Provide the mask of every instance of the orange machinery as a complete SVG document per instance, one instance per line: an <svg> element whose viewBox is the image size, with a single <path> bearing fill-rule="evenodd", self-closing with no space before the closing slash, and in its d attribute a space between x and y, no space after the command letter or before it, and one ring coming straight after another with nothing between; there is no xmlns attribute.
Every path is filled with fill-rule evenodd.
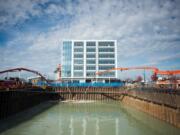
<svg viewBox="0 0 180 135"><path fill-rule="evenodd" d="M177 87L179 87L180 83L179 85L180 82L179 80L160 81L158 80L157 82L158 77L157 79L157 75L166 75L171 76L180 74L180 70L159 70L158 68L154 67L143 66L141 67L123 67L113 68L108 70L97 72L96 75L99 75L104 74L108 72L110 72L114 70L118 70L122 71L129 70L149 70L153 71L153 74L151 78L153 81L157 81L156 84L164 84L162 85L167 84L173 84L178 85Z"/></svg>
<svg viewBox="0 0 180 135"><path fill-rule="evenodd" d="M57 74L57 80L55 80L61 82L62 81L61 74L62 74L61 69L61 64L58 64L58 65L55 71L53 72Z"/></svg>
<svg viewBox="0 0 180 135"><path fill-rule="evenodd" d="M155 67L151 67L146 66L142 67L124 67L126 68L122 67L114 68L108 70L97 72L96 75L100 75L105 73L110 72L114 70L118 70L122 71L127 70L150 70L154 72L154 75L159 75L157 74L162 75L175 75L180 74L180 70L159 70L159 69Z"/></svg>

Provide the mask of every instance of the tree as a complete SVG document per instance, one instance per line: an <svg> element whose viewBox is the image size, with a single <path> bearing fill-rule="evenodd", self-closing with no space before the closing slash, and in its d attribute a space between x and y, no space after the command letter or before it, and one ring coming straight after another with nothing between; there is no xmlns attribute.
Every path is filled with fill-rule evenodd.
<svg viewBox="0 0 180 135"><path fill-rule="evenodd" d="M141 82L143 80L141 76L137 76L136 81L137 82Z"/></svg>

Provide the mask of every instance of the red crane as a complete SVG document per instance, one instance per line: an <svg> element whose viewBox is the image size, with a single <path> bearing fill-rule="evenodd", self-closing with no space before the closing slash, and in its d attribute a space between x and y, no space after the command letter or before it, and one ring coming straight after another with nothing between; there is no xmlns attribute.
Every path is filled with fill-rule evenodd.
<svg viewBox="0 0 180 135"><path fill-rule="evenodd" d="M153 76L155 77L153 78L157 78L158 73L160 75L175 75L180 74L180 70L159 70L158 68L154 67L143 66L141 67L123 67L113 68L108 70L97 72L96 75L100 75L105 73L110 72L114 70L118 70L122 71L127 70L150 70L154 72Z"/></svg>
<svg viewBox="0 0 180 135"><path fill-rule="evenodd" d="M53 72L56 73L57 73L57 81L62 81L61 74L61 64L58 64L58 65L55 71Z"/></svg>

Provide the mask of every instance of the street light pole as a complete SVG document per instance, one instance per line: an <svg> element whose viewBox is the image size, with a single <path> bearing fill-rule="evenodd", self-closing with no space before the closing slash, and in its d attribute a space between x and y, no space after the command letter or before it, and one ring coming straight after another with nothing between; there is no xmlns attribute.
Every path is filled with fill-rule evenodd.
<svg viewBox="0 0 180 135"><path fill-rule="evenodd" d="M146 77L145 68L144 70L144 85L146 81Z"/></svg>

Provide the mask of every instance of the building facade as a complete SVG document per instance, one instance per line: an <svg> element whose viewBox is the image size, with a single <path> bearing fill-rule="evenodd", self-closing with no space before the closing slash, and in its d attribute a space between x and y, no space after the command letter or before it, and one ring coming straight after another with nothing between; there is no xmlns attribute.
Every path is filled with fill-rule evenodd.
<svg viewBox="0 0 180 135"><path fill-rule="evenodd" d="M61 62L62 64L62 80L66 81L81 82L94 82L92 81L102 82L109 81L113 80L117 78L117 71L114 71L106 73L100 75L96 75L96 72L110 69L118 67L117 66L117 42L114 40L65 40L67 41L63 41Z"/></svg>

